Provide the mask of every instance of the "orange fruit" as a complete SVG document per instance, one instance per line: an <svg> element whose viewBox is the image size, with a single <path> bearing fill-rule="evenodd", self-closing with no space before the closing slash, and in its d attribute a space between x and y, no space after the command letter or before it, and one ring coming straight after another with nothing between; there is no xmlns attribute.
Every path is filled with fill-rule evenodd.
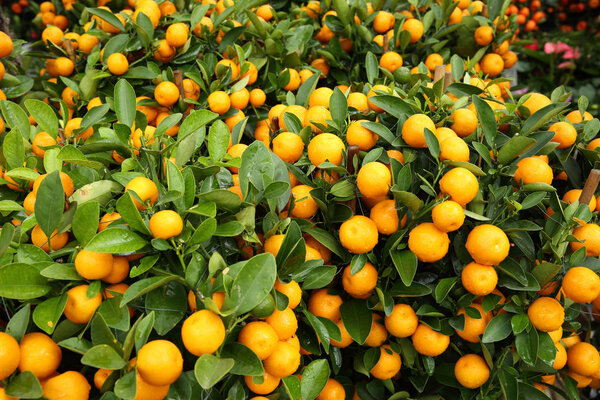
<svg viewBox="0 0 600 400"><path fill-rule="evenodd" d="M567 148L571 146L575 143L577 136L577 132L575 128L569 122L562 121L552 124L548 129L548 131L554 132L554 136L551 141L559 144L556 148L562 149Z"/></svg>
<svg viewBox="0 0 600 400"><path fill-rule="evenodd" d="M46 132L42 131L37 134L32 142L32 150L35 155L41 158L43 158L45 154L45 147L55 146L57 143L55 139Z"/></svg>
<svg viewBox="0 0 600 400"><path fill-rule="evenodd" d="M545 161L532 157L528 157L521 160L517 163L518 168L514 174L514 178L517 184L524 183L522 184L538 183L536 182L544 183L551 185L553 178L553 173L551 168Z"/></svg>
<svg viewBox="0 0 600 400"><path fill-rule="evenodd" d="M264 320L275 330L275 331L280 340L286 340L293 336L296 332L298 328L298 322L295 314L293 310L288 307L282 311L275 309L273 313Z"/></svg>
<svg viewBox="0 0 600 400"><path fill-rule="evenodd" d="M378 135L361 125L362 122L369 122L366 120L358 120L350 123L346 132L346 140L349 145L357 145L360 150L367 151L374 147L378 139ZM366 103L366 97L365 99L365 105Z"/></svg>
<svg viewBox="0 0 600 400"><path fill-rule="evenodd" d="M76 324L85 324L89 322L93 316L96 310L102 304L102 297L100 293L98 293L90 299L87 295L87 291L90 285L81 285L71 288L67 293L67 300L64 313L68 320Z"/></svg>
<svg viewBox="0 0 600 400"><path fill-rule="evenodd" d="M555 331L561 327L564 321L564 309L560 303L556 299L549 297L540 297L531 303L528 309L527 314L534 327L540 331L547 332Z"/></svg>
<svg viewBox="0 0 600 400"><path fill-rule="evenodd" d="M315 124L319 124L327 127L328 125L327 121L332 119L330 112L325 106L319 105L315 105L317 106L312 106L306 111L303 122L303 126L310 126L313 133L321 133L322 131L320 127Z"/></svg>
<svg viewBox="0 0 600 400"><path fill-rule="evenodd" d="M345 348L347 347L355 341L352 338L349 334L342 320L340 319L336 324L340 330L341 335L342 339L339 342L333 339L330 340L332 346L340 348Z"/></svg>
<svg viewBox="0 0 600 400"><path fill-rule="evenodd" d="M392 312L387 316L385 318L385 326L388 332L393 336L403 338L411 336L416 330L419 323L418 318L412 307L406 304L396 304L393 308Z"/></svg>
<svg viewBox="0 0 600 400"><path fill-rule="evenodd" d="M363 165L358 172L357 177L357 186L361 194L368 197L381 197L387 195L390 189L391 183L391 174L389 169L382 163L375 161Z"/></svg>
<svg viewBox="0 0 600 400"><path fill-rule="evenodd" d="M573 251L579 250L582 246L586 248L586 253L588 257L595 257L600 256L600 225L589 223L582 226L575 228L572 233L580 242L570 242L570 246Z"/></svg>
<svg viewBox="0 0 600 400"><path fill-rule="evenodd" d="M47 26L42 32L41 36L44 43L48 44L49 41L56 45L60 47L62 44L62 39L64 35L63 31L59 28L55 26ZM10 50L12 51L12 47ZM11 44L12 46L12 39Z"/></svg>
<svg viewBox="0 0 600 400"><path fill-rule="evenodd" d="M239 75L239 67L234 61L227 59L221 59L217 64L215 68L215 72L219 77L223 77L227 74L227 70L231 70L231 81L236 80Z"/></svg>
<svg viewBox="0 0 600 400"><path fill-rule="evenodd" d="M380 356L378 361L375 365L370 372L372 376L378 379L385 380L393 378L400 370L402 363L401 358L399 354L393 351L389 345L385 345L380 348Z"/></svg>
<svg viewBox="0 0 600 400"><path fill-rule="evenodd" d="M98 232L102 231L108 227L111 223L121 220L121 217L119 213L115 211L114 210L111 214L107 213L100 219L98 228Z"/></svg>
<svg viewBox="0 0 600 400"><path fill-rule="evenodd" d="M273 152L284 161L290 163L294 163L299 160L303 153L304 149L304 142L300 136L291 132L281 132L272 140Z"/></svg>
<svg viewBox="0 0 600 400"><path fill-rule="evenodd" d="M69 120L65 126L64 133L65 138L71 138L73 135L73 131L81 127L82 118L76 117L78 118L73 118ZM90 127L76 136L76 139L81 139L85 141L86 140L93 135L93 127Z"/></svg>
<svg viewBox="0 0 600 400"><path fill-rule="evenodd" d="M308 311L317 317L321 317L329 319L335 323L340 320L341 317L339 309L343 302L342 298L338 295L334 294L329 294L327 288L317 290L313 291L309 299L308 306Z"/></svg>
<svg viewBox="0 0 600 400"><path fill-rule="evenodd" d="M176 103L179 100L180 94L178 87L172 82L168 81L164 81L159 83L156 87L154 91L154 96L157 102L161 105L166 107L170 107Z"/></svg>
<svg viewBox="0 0 600 400"><path fill-rule="evenodd" d="M43 379L52 375L58 367L62 359L62 352L60 348L50 337L42 333L35 332L24 335L20 343L20 356L19 369L21 372L28 371L32 372L38 379Z"/></svg>
<svg viewBox="0 0 600 400"><path fill-rule="evenodd" d="M74 191L74 185L72 180L69 175L61 171L59 174L63 189L64 192L67 197L72 195ZM37 192L42 182L49 174L42 174L36 178L33 184L32 192L37 195Z"/></svg>
<svg viewBox="0 0 600 400"><path fill-rule="evenodd" d="M68 240L68 233L66 232L58 234L56 229L51 234L49 241L48 238L42 230L39 225L36 224L31 232L31 240L34 245L40 248L46 252L50 252L50 245L53 252L62 248L67 244Z"/></svg>
<svg viewBox="0 0 600 400"><path fill-rule="evenodd" d="M137 361L136 363L137 371L144 380L148 383L156 386L169 385L177 380L183 371L183 358L177 346L168 340L153 340L143 345L137 353Z"/></svg>
<svg viewBox="0 0 600 400"><path fill-rule="evenodd" d="M210 94L207 99L210 110L220 115L224 114L230 109L231 105L231 101L229 96L225 92L221 91L215 91Z"/></svg>
<svg viewBox="0 0 600 400"><path fill-rule="evenodd" d="M364 216L356 215L342 223L339 229L339 236L342 246L352 253L357 254L367 253L373 249L378 244L378 236L377 225L372 220Z"/></svg>
<svg viewBox="0 0 600 400"><path fill-rule="evenodd" d="M129 181L125 187L125 192L130 191L134 192L141 201L142 199L142 203L138 202L134 197L133 202L138 210L143 210L146 208L144 203L148 203L152 206L158 199L158 189L155 183L151 180L145 177L136 177Z"/></svg>
<svg viewBox="0 0 600 400"><path fill-rule="evenodd" d="M463 207L459 204L451 200L444 201L435 206L432 211L432 217L433 223L440 231L447 232L455 231L463 225L465 217Z"/></svg>
<svg viewBox="0 0 600 400"><path fill-rule="evenodd" d="M329 108L330 99L333 93L332 89L325 87L321 87L316 89L310 94L309 99L309 107L311 108L317 106L322 106L326 108Z"/></svg>
<svg viewBox="0 0 600 400"><path fill-rule="evenodd" d="M103 281L108 283L113 284L119 283L129 276L129 262L126 257L118 256L113 256L113 260L112 271L106 277L102 278Z"/></svg>
<svg viewBox="0 0 600 400"><path fill-rule="evenodd" d="M300 76L297 70L296 70L292 68L285 68L280 74L284 74L287 70L289 74L289 79L287 83L283 87L284 90L288 91L292 91L296 90L300 86L301 82Z"/></svg>
<svg viewBox="0 0 600 400"><path fill-rule="evenodd" d="M93 280L102 279L108 276L112 272L114 260L112 254L94 252L83 249L78 252L75 258L75 267L79 275L88 280Z"/></svg>
<svg viewBox="0 0 600 400"><path fill-rule="evenodd" d="M238 342L250 348L257 356L260 360L264 360L270 356L274 351L279 340L278 336L273 327L266 322L260 321L253 321L245 325L240 332L238 338Z"/></svg>
<svg viewBox="0 0 600 400"><path fill-rule="evenodd" d="M136 394L133 400L144 400L163 399L167 396L170 386L171 385L159 385L161 386L152 385L144 380L138 372L136 372Z"/></svg>
<svg viewBox="0 0 600 400"><path fill-rule="evenodd" d="M291 216L298 218L309 219L313 217L316 213L318 209L318 205L309 192L314 189L310 186L304 185L298 185L291 188L291 193L295 201L294 206L291 212Z"/></svg>
<svg viewBox="0 0 600 400"><path fill-rule="evenodd" d="M481 224L472 229L467 238L465 246L470 255L477 263L485 265L497 265L501 262L508 256L510 245L507 235L499 228L490 224Z"/></svg>
<svg viewBox="0 0 600 400"><path fill-rule="evenodd" d="M380 67L386 69L392 73L398 68L402 66L403 60L401 55L393 51L386 51L381 57L379 61Z"/></svg>
<svg viewBox="0 0 600 400"><path fill-rule="evenodd" d="M302 299L302 290L296 281L291 281L287 283L283 283L278 279L275 283L274 289L283 294L288 298L288 307L292 309L296 308Z"/></svg>
<svg viewBox="0 0 600 400"><path fill-rule="evenodd" d="M264 360L264 367L266 372L273 376L283 378L291 375L299 368L301 357L299 350L289 343L282 341L278 341L276 344L274 349L270 356Z"/></svg>
<svg viewBox="0 0 600 400"><path fill-rule="evenodd" d="M454 370L455 376L461 385L467 388L472 389L480 387L489 379L490 371L488 366L484 359L480 356L475 354L467 354L457 359Z"/></svg>
<svg viewBox="0 0 600 400"><path fill-rule="evenodd" d="M483 71L484 75L489 75L490 77L494 77L500 74L504 69L504 61L501 55L494 53L487 53L483 58L480 63L482 71Z"/></svg>
<svg viewBox="0 0 600 400"><path fill-rule="evenodd" d="M351 273L351 266L349 265L345 268L342 277L342 283L345 291L353 297L358 298L364 298L370 296L377 283L378 274L377 270L370 262L366 262L362 269L354 274Z"/></svg>
<svg viewBox="0 0 600 400"><path fill-rule="evenodd" d="M0 332L0 380L3 380L9 377L16 370L19 365L21 356L20 352L19 343L10 335L4 332Z"/></svg>
<svg viewBox="0 0 600 400"><path fill-rule="evenodd" d="M395 17L390 12L384 11L378 11L373 21L373 29L378 33L383 33L388 31L394 27L395 21Z"/></svg>
<svg viewBox="0 0 600 400"><path fill-rule="evenodd" d="M464 307L458 311L457 315L464 315L465 319L464 329L460 330L456 329L456 333L463 339L469 342L474 343L478 343L480 340L479 336L483 334L487 325L489 321L489 317L484 311L481 305L475 303L468 306L474 308L479 312L480 318L473 318L468 315Z"/></svg>
<svg viewBox="0 0 600 400"><path fill-rule="evenodd" d="M440 54L434 53L428 56L425 61L425 65L426 65L429 71L433 72L437 66L440 66L444 64L444 62L443 58Z"/></svg>
<svg viewBox="0 0 600 400"><path fill-rule="evenodd" d="M441 260L448 252L450 241L447 233L440 230L432 223L426 222L418 225L411 230L409 234L408 245L409 249L415 254L420 261L425 262L435 262Z"/></svg>
<svg viewBox="0 0 600 400"><path fill-rule="evenodd" d="M177 48L183 46L187 41L189 34L189 27L184 23L179 22L169 25L166 32L166 40L169 45Z"/></svg>
<svg viewBox="0 0 600 400"><path fill-rule="evenodd" d="M480 26L475 30L474 34L474 38L477 44L481 46L486 46L490 44L493 40L494 29L492 27L488 26Z"/></svg>
<svg viewBox="0 0 600 400"><path fill-rule="evenodd" d="M440 142L440 152L439 156L440 160L445 161L447 160L452 161L460 161L469 162L470 156L470 151L468 146L464 140L459 137L451 137L445 139Z"/></svg>
<svg viewBox="0 0 600 400"><path fill-rule="evenodd" d="M553 103L549 98L542 94L538 93L530 93L528 99L523 103L523 107L527 108L531 115L546 106L547 106Z"/></svg>
<svg viewBox="0 0 600 400"><path fill-rule="evenodd" d="M412 342L416 351L420 354L432 357L442 354L446 350L449 345L450 337L435 331L428 326L422 323L420 323L412 336Z"/></svg>
<svg viewBox="0 0 600 400"><path fill-rule="evenodd" d="M432 133L436 131L436 127L431 118L424 114L414 114L405 121L402 127L402 138L409 146L417 148L426 148L427 144L425 140L425 129L429 129Z"/></svg>
<svg viewBox="0 0 600 400"><path fill-rule="evenodd" d="M85 376L76 371L68 371L52 377L43 382L43 396L49 400L76 400L88 398L91 387Z"/></svg>
<svg viewBox="0 0 600 400"><path fill-rule="evenodd" d="M411 37L410 39L410 43L416 43L423 35L424 31L424 27L422 22L415 18L406 19L401 29L409 32Z"/></svg>
<svg viewBox="0 0 600 400"><path fill-rule="evenodd" d="M559 370L565 367L565 366L567 362L567 351L563 345L559 342L557 342L556 344L555 342L556 352L555 359L552 366L555 369Z"/></svg>
<svg viewBox="0 0 600 400"><path fill-rule="evenodd" d="M219 315L205 309L194 313L185 320L181 329L181 335L184 346L189 352L197 356L205 354L211 354L220 348L225 338L225 327Z"/></svg>
<svg viewBox="0 0 600 400"><path fill-rule="evenodd" d="M245 376L244 378L246 385L251 392L258 394L270 394L278 387L280 382L280 378L270 375L266 370L262 376L262 383L257 383L253 380L254 376Z"/></svg>
<svg viewBox="0 0 600 400"><path fill-rule="evenodd" d="M600 356L598 350L591 344L584 342L580 342L570 347L567 351L567 364L570 370L578 374L588 377L597 372L600 368Z"/></svg>
<svg viewBox="0 0 600 400"><path fill-rule="evenodd" d="M249 101L252 106L253 107L257 108L262 107L265 103L266 99L266 95L264 91L259 88L255 88L250 91L249 96Z"/></svg>
<svg viewBox="0 0 600 400"><path fill-rule="evenodd" d="M346 400L346 393L344 387L336 380L332 378L329 378L326 383L324 387L316 398L315 400Z"/></svg>
<svg viewBox="0 0 600 400"><path fill-rule="evenodd" d="M572 124L581 123L584 121L588 121L593 119L593 117L589 112L585 111L584 110L583 115L579 110L575 110L570 112L564 117Z"/></svg>
<svg viewBox="0 0 600 400"><path fill-rule="evenodd" d="M569 204L579 200L580 196L581 196L582 190L580 189L572 189L565 193L562 199L564 202L569 203ZM597 201L595 197L592 196L588 205L589 205L590 211L593 212L596 210Z"/></svg>
<svg viewBox="0 0 600 400"><path fill-rule="evenodd" d="M177 236L183 231L183 221L180 215L176 212L172 210L162 210L152 215L149 222L149 228L154 238L167 239Z"/></svg>
<svg viewBox="0 0 600 400"><path fill-rule="evenodd" d="M472 262L465 266L461 273L461 281L463 286L468 292L477 296L484 296L493 292L496 287L498 279L497 272L493 266L478 264L480 263Z"/></svg>
<svg viewBox="0 0 600 400"><path fill-rule="evenodd" d="M442 193L450 195L450 199L464 206L474 199L479 189L479 184L475 175L465 168L460 167L456 167L445 173L443 177L439 180L440 188Z"/></svg>
<svg viewBox="0 0 600 400"><path fill-rule="evenodd" d="M451 114L450 118L453 122L450 128L460 137L466 137L472 134L476 130L478 122L477 115L472 111L467 108L459 108Z"/></svg>
<svg viewBox="0 0 600 400"><path fill-rule="evenodd" d="M118 53L112 53L108 58L106 63L109 70L113 75L118 75L118 76L122 75L127 71L129 67L129 63L127 59L124 54Z"/></svg>
<svg viewBox="0 0 600 400"><path fill-rule="evenodd" d="M567 272L563 278L562 287L564 293L566 297L578 303L590 303L600 296L600 278L595 272L588 268L584 267L572 267Z"/></svg>
<svg viewBox="0 0 600 400"><path fill-rule="evenodd" d="M398 230L399 224L403 227L406 222L407 217L405 213L401 223L398 216L398 212L396 208L395 200L386 199L379 202L371 208L369 218L376 224L378 232L381 234L390 235L394 233Z"/></svg>

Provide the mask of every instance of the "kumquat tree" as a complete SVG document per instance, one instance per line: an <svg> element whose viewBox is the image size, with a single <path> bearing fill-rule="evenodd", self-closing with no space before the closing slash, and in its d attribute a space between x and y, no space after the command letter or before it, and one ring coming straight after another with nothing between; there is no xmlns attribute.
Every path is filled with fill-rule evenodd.
<svg viewBox="0 0 600 400"><path fill-rule="evenodd" d="M586 96L575 96L562 86L536 92L512 91L523 19L509 0L328 0L303 2L280 0L66 0L58 1L6 0L1 3L0 32L0 399L101 400L208 400L593 399L600 388L600 226L597 219L600 208L600 124Z"/></svg>

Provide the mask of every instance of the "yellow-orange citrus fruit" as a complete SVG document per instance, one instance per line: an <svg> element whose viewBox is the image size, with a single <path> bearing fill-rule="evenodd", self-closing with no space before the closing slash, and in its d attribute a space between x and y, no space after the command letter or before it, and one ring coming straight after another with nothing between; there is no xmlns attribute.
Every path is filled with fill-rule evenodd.
<svg viewBox="0 0 600 400"><path fill-rule="evenodd" d="M565 315L563 306L555 299L550 297L540 297L531 303L527 311L528 317L535 328L544 332L550 332L558 329L563 325Z"/></svg>
<svg viewBox="0 0 600 400"><path fill-rule="evenodd" d="M432 223L426 222L418 225L411 230L409 234L408 244L409 248L417 257L420 261L427 262L433 262L441 260L448 252L450 241L447 233L440 230Z"/></svg>
<svg viewBox="0 0 600 400"><path fill-rule="evenodd" d="M219 315L207 310L201 310L194 313L185 320L181 329L181 336L184 345L189 352L197 356L204 354L211 354L218 350L225 338L225 327Z"/></svg>
<svg viewBox="0 0 600 400"><path fill-rule="evenodd" d="M480 387L489 379L490 371L488 365L482 357L476 354L467 354L457 359L454 370L455 376L461 385L467 388L472 389Z"/></svg>
<svg viewBox="0 0 600 400"><path fill-rule="evenodd" d="M340 225L339 236L342 246L352 253L357 254L367 253L373 249L378 244L378 232L376 224L366 216L355 215Z"/></svg>

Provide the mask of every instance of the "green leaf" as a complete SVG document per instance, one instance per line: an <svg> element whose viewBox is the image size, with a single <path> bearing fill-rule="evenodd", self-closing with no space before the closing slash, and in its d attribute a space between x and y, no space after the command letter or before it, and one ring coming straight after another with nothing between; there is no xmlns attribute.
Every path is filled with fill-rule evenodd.
<svg viewBox="0 0 600 400"><path fill-rule="evenodd" d="M116 114L119 122L131 128L135 120L136 112L136 96L134 88L131 85L126 79L120 79L114 87L114 105Z"/></svg>
<svg viewBox="0 0 600 400"><path fill-rule="evenodd" d="M24 209L20 204L14 201L10 200L0 200L0 211L5 211L9 212L14 211L23 211Z"/></svg>
<svg viewBox="0 0 600 400"><path fill-rule="evenodd" d="M40 100L34 99L28 99L24 101L25 106L38 125L51 136L56 139L58 135L58 118L52 108L47 104Z"/></svg>
<svg viewBox="0 0 600 400"><path fill-rule="evenodd" d="M228 292L223 305L223 309L234 309L236 315L241 315L251 310L263 301L271 290L275 282L277 274L277 269L273 255L269 253L264 253L255 256L248 260L240 270L234 280Z"/></svg>
<svg viewBox="0 0 600 400"><path fill-rule="evenodd" d="M427 128L425 128L424 133L426 143L429 151L432 156L433 157L437 159L438 158L441 151L440 143L439 142L436 136Z"/></svg>
<svg viewBox="0 0 600 400"><path fill-rule="evenodd" d="M149 243L137 234L127 229L121 228L111 228L100 232L90 239L88 243L85 247L86 250L104 253L111 253L111 254L132 252L142 248Z"/></svg>
<svg viewBox="0 0 600 400"><path fill-rule="evenodd" d="M125 192L116 202L116 207L117 211L128 226L137 231L141 233L146 235L151 236L151 233L142 218L139 211L136 207L134 203L131 195L129 192Z"/></svg>
<svg viewBox="0 0 600 400"><path fill-rule="evenodd" d="M512 314L507 313L497 315L491 319L486 328L482 338L482 343L491 343L503 340L511 334L512 328L510 322Z"/></svg>
<svg viewBox="0 0 600 400"><path fill-rule="evenodd" d="M507 164L516 158L520 154L535 143L534 139L528 137L517 135L519 136L514 136L503 145L500 149L498 155L498 162L503 165Z"/></svg>
<svg viewBox="0 0 600 400"><path fill-rule="evenodd" d="M24 147L23 138L15 128L5 135L4 140L2 144L3 155L7 162L9 169L17 168L22 167L24 160L24 154L25 152Z"/></svg>
<svg viewBox="0 0 600 400"><path fill-rule="evenodd" d="M127 365L127 362L111 347L105 344L101 344L93 347L86 352L81 359L82 364L97 368L101 368L115 370L121 369Z"/></svg>
<svg viewBox="0 0 600 400"><path fill-rule="evenodd" d="M263 376L264 370L262 363L255 353L249 347L237 342L230 342L224 346L221 352L221 357L232 359L235 363L233 367L231 368L230 373L236 375Z"/></svg>
<svg viewBox="0 0 600 400"><path fill-rule="evenodd" d="M114 389L115 394L120 398L127 400L133 400L136 394L136 371L131 371L126 374L116 381Z"/></svg>
<svg viewBox="0 0 600 400"><path fill-rule="evenodd" d="M227 151L229 144L231 134L228 127L223 121L219 120L213 123L209 131L208 140L208 150L210 158L214 162L221 161Z"/></svg>
<svg viewBox="0 0 600 400"><path fill-rule="evenodd" d="M531 366L535 365L537 359L538 345L538 334L536 329L530 329L530 332L522 332L516 335L515 340L516 348L519 355L523 361L527 364Z"/></svg>
<svg viewBox="0 0 600 400"><path fill-rule="evenodd" d="M367 79L370 84L373 84L376 79L378 78L379 74L379 66L377 58L374 54L369 51L366 56L365 60L365 64Z"/></svg>
<svg viewBox="0 0 600 400"><path fill-rule="evenodd" d="M347 100L345 96L339 88L335 87L332 95L330 99L330 108L332 119L340 125L342 125L346 119L347 114L348 110Z"/></svg>
<svg viewBox="0 0 600 400"><path fill-rule="evenodd" d="M25 110L17 104L13 102L5 100L1 100L0 104L5 121L8 127L15 131L19 133L21 137L25 139L29 139L30 131L30 126L29 119ZM22 164L18 166L22 166Z"/></svg>
<svg viewBox="0 0 600 400"><path fill-rule="evenodd" d="M22 338L26 333L29 322L31 308L30 304L26 303L23 307L12 316L8 322L5 332L13 337L20 342Z"/></svg>
<svg viewBox="0 0 600 400"><path fill-rule="evenodd" d="M150 310L155 310L156 316L154 327L158 335L165 335L174 328L176 324L183 319L187 310L187 293L184 286L179 282L172 281L148 293L145 300L145 307Z"/></svg>
<svg viewBox="0 0 600 400"><path fill-rule="evenodd" d="M33 314L33 321L38 327L49 335L53 333L57 323L61 316L65 307L67 299L66 293L61 296L49 298L35 307Z"/></svg>
<svg viewBox="0 0 600 400"><path fill-rule="evenodd" d="M561 112L568 107L569 103L554 103L546 106L537 111L527 119L520 130L520 134L525 136L538 129L549 121L555 116Z"/></svg>
<svg viewBox="0 0 600 400"><path fill-rule="evenodd" d="M227 358L221 359L211 354L205 354L197 359L194 369L194 373L197 381L204 390L209 389L217 383L233 368L235 363L233 359Z"/></svg>
<svg viewBox="0 0 600 400"><path fill-rule="evenodd" d="M325 386L329 378L330 372L330 368L327 359L319 359L311 362L302 372L301 387L301 398L305 400L314 400L321 392Z"/></svg>
<svg viewBox="0 0 600 400"><path fill-rule="evenodd" d="M75 202L79 205L92 200L98 201L102 205L103 205L113 198L114 194L122 191L123 186L116 182L109 180L99 180L83 186L74 193L69 199L71 202Z"/></svg>
<svg viewBox="0 0 600 400"><path fill-rule="evenodd" d="M394 197L404 205L408 207L411 211L415 212L419 210L423 203L414 193L406 191L401 190L397 190L394 185L391 190L394 195Z"/></svg>
<svg viewBox="0 0 600 400"><path fill-rule="evenodd" d="M98 8L87 8L86 10L91 14L95 15L99 17L121 31L125 31L125 28L120 20L110 11L104 9Z"/></svg>
<svg viewBox="0 0 600 400"><path fill-rule="evenodd" d="M13 263L0 267L0 297L5 297L11 299L24 300L37 298L43 296L49 292L51 288L47 279L40 275L39 269L32 265L21 263Z"/></svg>
<svg viewBox="0 0 600 400"><path fill-rule="evenodd" d="M6 388L6 395L20 399L36 399L42 397L42 386L34 374L30 371L26 371L13 378Z"/></svg>
<svg viewBox="0 0 600 400"><path fill-rule="evenodd" d="M296 97L296 104L301 105L304 107L307 107L310 95L314 90L321 75L320 73L315 73L306 80L298 89Z"/></svg>
<svg viewBox="0 0 600 400"><path fill-rule="evenodd" d="M378 96L373 96L369 99L372 103L381 108L385 111L397 118L405 118L407 114L411 114L414 112L409 104L404 100L398 97L390 95L376 95Z"/></svg>
<svg viewBox="0 0 600 400"><path fill-rule="evenodd" d="M363 345L371 330L373 319L371 311L368 309L366 301L362 300L355 299L344 302L340 307L340 314L345 327L351 337L358 343Z"/></svg>
<svg viewBox="0 0 600 400"><path fill-rule="evenodd" d="M215 232L217 228L217 223L216 219L212 218L208 218L198 225L196 230L189 241L189 245L191 246L199 244L211 238Z"/></svg>
<svg viewBox="0 0 600 400"><path fill-rule="evenodd" d="M170 282L177 279L181 279L180 277L175 275L169 276L156 276L149 278L144 279L137 281L130 286L123 295L121 302L121 307L125 307L128 303L158 288L168 284Z"/></svg>
<svg viewBox="0 0 600 400"><path fill-rule="evenodd" d="M445 278L441 279L435 289L434 295L437 303L439 304L443 302L449 293L459 280L458 277L452 277L450 278Z"/></svg>
<svg viewBox="0 0 600 400"><path fill-rule="evenodd" d="M490 105L478 96L474 95L471 97L477 111L477 115L483 130L484 136L488 145L492 146L494 145L497 133L495 114Z"/></svg>
<svg viewBox="0 0 600 400"><path fill-rule="evenodd" d="M300 381L298 377L294 375L290 375L290 376L282 378L281 380L286 391L291 400L301 400L301 385Z"/></svg>
<svg viewBox="0 0 600 400"><path fill-rule="evenodd" d="M403 282L406 286L410 286L416 273L418 262L416 255L409 250L400 251L391 249L390 254L394 265Z"/></svg>
<svg viewBox="0 0 600 400"><path fill-rule="evenodd" d="M180 121L182 117L182 113L176 113L168 116L161 121L157 127L155 131L154 136L157 137L161 135L169 129L174 126Z"/></svg>
<svg viewBox="0 0 600 400"><path fill-rule="evenodd" d="M15 231L15 227L9 221L2 226L0 233L0 256L2 256L9 247L14 235Z"/></svg>
<svg viewBox="0 0 600 400"><path fill-rule="evenodd" d="M98 229L99 213L99 202L91 201L78 206L73 217L72 228L73 233L81 245L85 246L88 241L95 235Z"/></svg>
<svg viewBox="0 0 600 400"><path fill-rule="evenodd" d="M205 125L214 120L218 117L218 114L212 112L208 110L195 110L190 113L185 120L181 123L177 138L180 142L188 136L193 134L195 135L202 131L202 129ZM202 143L204 139L204 134L198 137L198 144Z"/></svg>
<svg viewBox="0 0 600 400"><path fill-rule="evenodd" d="M396 138L394 134L385 126L381 124L376 122L365 121L360 123L362 124L360 125L375 133L389 144L392 144Z"/></svg>

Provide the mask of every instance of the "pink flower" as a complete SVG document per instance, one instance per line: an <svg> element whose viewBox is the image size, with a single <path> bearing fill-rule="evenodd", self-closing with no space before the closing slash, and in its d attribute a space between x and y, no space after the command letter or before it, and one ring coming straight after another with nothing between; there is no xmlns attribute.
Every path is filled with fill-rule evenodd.
<svg viewBox="0 0 600 400"><path fill-rule="evenodd" d="M546 42L544 45L544 52L547 54L551 54L556 53L556 44L552 42Z"/></svg>
<svg viewBox="0 0 600 400"><path fill-rule="evenodd" d="M576 48L569 48L568 51L567 49L563 55L563 58L566 59L579 59L581 55L578 47L574 47Z"/></svg>
<svg viewBox="0 0 600 400"><path fill-rule="evenodd" d="M572 49L571 48L568 44L559 41L559 42L556 43L556 48L555 53L561 53Z"/></svg>
<svg viewBox="0 0 600 400"><path fill-rule="evenodd" d="M574 63L571 61L566 61L561 63L556 67L559 69L570 69L574 67Z"/></svg>

